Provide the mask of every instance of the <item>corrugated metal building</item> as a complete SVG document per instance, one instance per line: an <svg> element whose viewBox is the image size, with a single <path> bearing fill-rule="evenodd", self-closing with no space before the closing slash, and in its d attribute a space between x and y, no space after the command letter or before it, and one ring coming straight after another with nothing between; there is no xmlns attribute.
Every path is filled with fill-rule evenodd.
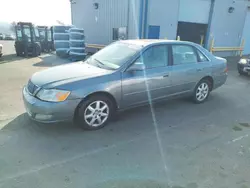
<svg viewBox="0 0 250 188"><path fill-rule="evenodd" d="M99 44L108 44L116 40L126 38L130 39L143 38L159 38L176 39L178 35L182 40L187 40L202 44L208 48L211 40L214 36L216 46L240 46L242 38L246 39L245 53L250 53L250 21L250 12L248 8L250 4L248 0L72 0L71 6L72 12L72 23L77 27L85 29L86 43Z"/></svg>

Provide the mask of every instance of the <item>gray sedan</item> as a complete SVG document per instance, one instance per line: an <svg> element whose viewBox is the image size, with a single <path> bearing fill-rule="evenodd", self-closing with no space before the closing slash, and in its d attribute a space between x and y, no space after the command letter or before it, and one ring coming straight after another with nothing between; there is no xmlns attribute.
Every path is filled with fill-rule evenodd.
<svg viewBox="0 0 250 188"><path fill-rule="evenodd" d="M23 97L26 110L30 117L36 121L46 123L62 121L73 120L85 128L91 130L98 129L106 125L115 114L118 111L164 99L167 99L178 96L190 96L195 103L202 103L208 98L211 91L217 88L225 83L227 78L227 63L225 59L216 57L200 46L194 43L186 42L163 40L126 40L113 43L106 47L89 58L85 61L66 65L59 66L35 73L23 89Z"/></svg>

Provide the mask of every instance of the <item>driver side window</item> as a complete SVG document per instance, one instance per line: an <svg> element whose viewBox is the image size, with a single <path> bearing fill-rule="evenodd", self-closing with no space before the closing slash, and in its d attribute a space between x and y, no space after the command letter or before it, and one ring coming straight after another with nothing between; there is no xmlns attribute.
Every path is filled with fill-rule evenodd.
<svg viewBox="0 0 250 188"><path fill-rule="evenodd" d="M149 69L154 68L167 66L168 62L168 46L166 45L161 45L157 46L153 46L148 49L142 54L141 55L135 62L136 63L142 63L144 64L146 69Z"/></svg>

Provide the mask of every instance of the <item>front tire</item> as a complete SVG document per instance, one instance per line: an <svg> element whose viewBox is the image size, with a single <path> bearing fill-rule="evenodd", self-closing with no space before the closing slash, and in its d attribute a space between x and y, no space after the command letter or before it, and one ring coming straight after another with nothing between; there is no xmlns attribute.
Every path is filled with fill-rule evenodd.
<svg viewBox="0 0 250 188"><path fill-rule="evenodd" d="M200 81L195 88L193 95L193 101L198 104L201 103L205 102L209 96L211 89L211 84L208 79L204 79Z"/></svg>
<svg viewBox="0 0 250 188"><path fill-rule="evenodd" d="M82 127L87 130L96 130L104 127L110 120L114 113L114 105L112 101L108 97L100 95L96 95L91 97L82 103L80 105L77 111L76 120L78 125Z"/></svg>

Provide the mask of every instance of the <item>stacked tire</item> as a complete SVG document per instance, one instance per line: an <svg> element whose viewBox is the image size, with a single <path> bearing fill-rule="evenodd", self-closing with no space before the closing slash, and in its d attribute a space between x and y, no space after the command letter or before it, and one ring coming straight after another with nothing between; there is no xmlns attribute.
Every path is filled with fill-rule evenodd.
<svg viewBox="0 0 250 188"><path fill-rule="evenodd" d="M86 55L85 50L85 40L84 31L83 29L75 28L71 28L69 31L69 49L70 47L69 54L71 59L74 60L81 60L85 59Z"/></svg>
<svg viewBox="0 0 250 188"><path fill-rule="evenodd" d="M55 50L57 55L63 57L67 57L69 53L70 46L69 45L69 29L72 27L68 26L53 26L53 30L54 46Z"/></svg>

